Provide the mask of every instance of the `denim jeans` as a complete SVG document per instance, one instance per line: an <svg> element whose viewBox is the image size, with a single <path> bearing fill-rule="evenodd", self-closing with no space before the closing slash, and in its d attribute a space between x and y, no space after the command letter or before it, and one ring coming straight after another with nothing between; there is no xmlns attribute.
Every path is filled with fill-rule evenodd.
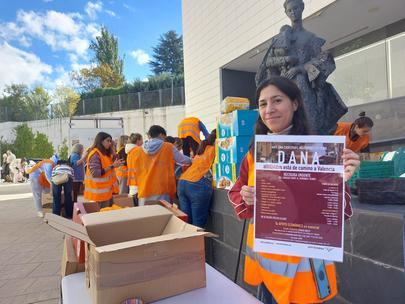
<svg viewBox="0 0 405 304"><path fill-rule="evenodd" d="M53 214L60 215L61 213L61 195L62 189L63 187L64 193L64 201L65 217L68 218L72 218L73 211L72 192L72 187L73 183L72 178L68 178L70 179L65 183L64 184L56 185L52 183L53 205L53 211L52 209Z"/></svg>
<svg viewBox="0 0 405 304"><path fill-rule="evenodd" d="M267 288L264 283L261 283L258 288L257 297L257 298L265 304L277 304L276 300L274 298L270 292Z"/></svg>
<svg viewBox="0 0 405 304"><path fill-rule="evenodd" d="M209 179L203 177L198 182L192 182L184 180L179 180L178 185L177 193L179 199L180 209L187 214L189 219L189 223L203 228L205 227L206 223L211 202L212 192L213 194L212 184Z"/></svg>

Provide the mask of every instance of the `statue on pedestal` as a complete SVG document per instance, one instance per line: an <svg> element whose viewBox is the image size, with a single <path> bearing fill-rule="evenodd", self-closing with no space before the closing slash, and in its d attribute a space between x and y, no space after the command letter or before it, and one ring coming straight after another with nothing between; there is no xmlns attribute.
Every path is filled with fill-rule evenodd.
<svg viewBox="0 0 405 304"><path fill-rule="evenodd" d="M286 0L284 3L285 12L291 21L291 26L285 25L280 29L280 33L273 38L256 75L256 86L273 75L283 76L293 80L301 90L302 95L304 102L305 111L313 133L322 135L329 134L336 126L337 121L347 112L347 108L336 91L330 83L326 82L327 77L335 70L335 63L332 55L327 52L322 51L325 40L306 30L303 26L302 17L302 13L304 9L304 4L303 0Z"/></svg>

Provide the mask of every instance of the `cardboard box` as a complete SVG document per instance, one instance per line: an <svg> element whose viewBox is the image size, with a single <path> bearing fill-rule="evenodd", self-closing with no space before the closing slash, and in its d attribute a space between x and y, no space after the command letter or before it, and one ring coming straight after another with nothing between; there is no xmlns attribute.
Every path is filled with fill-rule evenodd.
<svg viewBox="0 0 405 304"><path fill-rule="evenodd" d="M89 244L86 261L86 270L87 284L93 303L102 304L120 303L126 299L138 297L143 299L147 303L207 286L206 285L204 238L208 233L179 219L163 207L154 205L131 208L107 212L86 214L82 216L83 226L52 214L47 214L45 219L48 224L58 230L82 240Z"/></svg>
<svg viewBox="0 0 405 304"><path fill-rule="evenodd" d="M236 137L223 138L217 139L216 144L216 162L221 163L240 163L244 157L248 153L251 137L247 136L240 136Z"/></svg>
<svg viewBox="0 0 405 304"><path fill-rule="evenodd" d="M220 106L221 113L229 113L236 110L248 110L250 105L249 99L248 98L238 97L233 97L227 96L229 97L226 97L221 101Z"/></svg>
<svg viewBox="0 0 405 304"><path fill-rule="evenodd" d="M81 220L82 215L90 213L99 212L100 208L98 204L93 202L78 202L74 203L73 210L73 214L72 218L73 222L83 225L82 218ZM79 263L85 263L85 247L86 249L85 242L78 239L73 238L73 247L77 258ZM123 208L128 207L133 207L133 198L126 195L113 195L113 203Z"/></svg>
<svg viewBox="0 0 405 304"><path fill-rule="evenodd" d="M228 163L224 162L226 163L218 163L217 166L217 174L216 187L220 189L229 189L233 186L237 179L239 174L240 164L241 163Z"/></svg>
<svg viewBox="0 0 405 304"><path fill-rule="evenodd" d="M62 257L61 266L61 275L62 277L79 272L81 272L85 271L85 264L83 263L79 263L73 245L73 238L69 236L65 236L63 253Z"/></svg>
<svg viewBox="0 0 405 304"><path fill-rule="evenodd" d="M217 129L216 127L217 134L217 138L224 138L236 136L252 136L254 133L254 127L258 116L258 112L253 110L239 110L229 113L225 114L221 114L217 121Z"/></svg>
<svg viewBox="0 0 405 304"><path fill-rule="evenodd" d="M188 215L181 210L180 210L176 204L172 204L164 200L156 200L152 201L147 201L146 200L145 205L159 205L164 207L174 214L177 217L187 223L188 221Z"/></svg>

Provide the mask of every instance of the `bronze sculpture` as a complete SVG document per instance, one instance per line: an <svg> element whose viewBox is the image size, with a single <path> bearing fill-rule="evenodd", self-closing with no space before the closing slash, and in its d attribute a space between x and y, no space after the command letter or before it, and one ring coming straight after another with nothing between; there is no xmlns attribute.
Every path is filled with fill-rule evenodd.
<svg viewBox="0 0 405 304"><path fill-rule="evenodd" d="M284 3L285 12L291 21L291 26L286 25L281 28L279 34L272 38L268 51L267 51L256 75L256 85L258 85L264 80L274 75L283 76L288 78L294 80L300 89L303 97L305 110L311 127L314 134L329 134L335 127L338 120L347 112L347 108L336 91L330 83L326 82L327 77L335 70L335 63L332 55L327 52L322 51L325 40L306 30L303 26L302 17L302 13L304 9L304 4L303 0L286 0Z"/></svg>

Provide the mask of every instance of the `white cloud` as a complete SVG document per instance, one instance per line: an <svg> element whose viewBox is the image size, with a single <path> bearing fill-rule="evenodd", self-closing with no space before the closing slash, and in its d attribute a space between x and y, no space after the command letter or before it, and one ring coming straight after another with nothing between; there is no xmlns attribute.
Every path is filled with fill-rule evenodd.
<svg viewBox="0 0 405 304"><path fill-rule="evenodd" d="M134 13L135 11L136 13L136 9L133 7L125 3L124 2L123 7L130 11Z"/></svg>
<svg viewBox="0 0 405 304"><path fill-rule="evenodd" d="M97 38L96 37L101 35L101 30L97 23L91 23L89 24L87 24L86 29L87 33L90 34L93 39Z"/></svg>
<svg viewBox="0 0 405 304"><path fill-rule="evenodd" d="M21 46L26 47L30 47L32 39L37 39L43 41L54 51L65 51L72 52L79 56L83 59L87 59L87 53L91 38L94 38L99 31L97 24L94 23L86 24L82 21L82 16L77 13L71 13L67 14L51 10L44 13L20 10L17 14L16 22L12 22L0 24L0 36L7 41L13 40L18 41Z"/></svg>
<svg viewBox="0 0 405 304"><path fill-rule="evenodd" d="M43 0L43 2L48 3L52 2L54 0Z"/></svg>
<svg viewBox="0 0 405 304"><path fill-rule="evenodd" d="M116 17L116 13L110 10L106 10L108 9L104 10L105 12L106 13L111 16L114 17Z"/></svg>
<svg viewBox="0 0 405 304"><path fill-rule="evenodd" d="M51 74L53 70L51 66L42 62L39 57L34 54L21 50L10 45L6 42L0 45L0 65L3 71L8 71L0 74L0 90L2 91L6 85L21 83L31 85L42 82L46 79L47 75Z"/></svg>
<svg viewBox="0 0 405 304"><path fill-rule="evenodd" d="M138 64L141 65L147 64L150 60L151 59L149 55L144 51L140 49L138 49L131 52L130 55L137 60Z"/></svg>
<svg viewBox="0 0 405 304"><path fill-rule="evenodd" d="M48 11L46 15L46 18L44 22L44 25L48 27L48 29L53 30L56 32L67 35L76 35L79 33L80 29L80 25L77 24L73 17L70 16L63 13L61 13L54 11Z"/></svg>
<svg viewBox="0 0 405 304"><path fill-rule="evenodd" d="M103 8L103 4L101 1L91 2L89 1L86 5L85 10L88 16L92 19L96 19L97 17L97 13L101 12Z"/></svg>

